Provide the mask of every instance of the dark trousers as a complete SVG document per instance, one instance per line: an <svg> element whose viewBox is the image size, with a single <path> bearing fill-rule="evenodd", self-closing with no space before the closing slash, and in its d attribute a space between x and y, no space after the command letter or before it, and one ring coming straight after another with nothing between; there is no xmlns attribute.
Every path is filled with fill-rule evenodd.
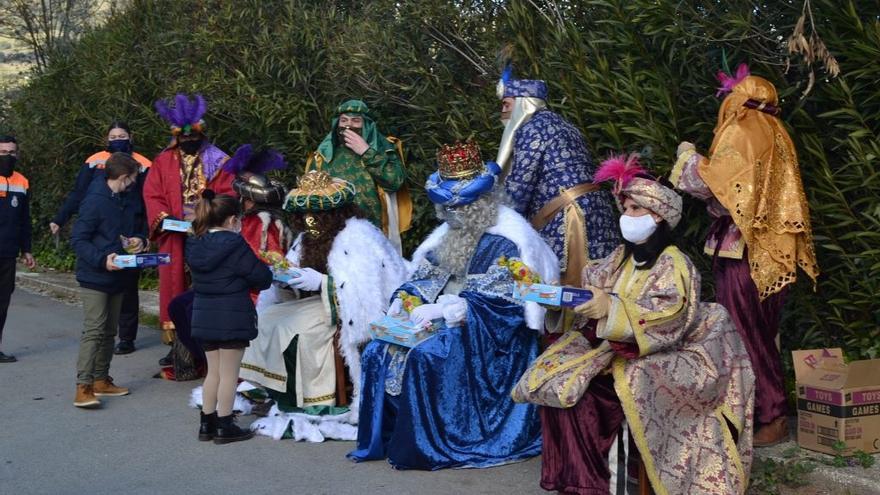
<svg viewBox="0 0 880 495"><path fill-rule="evenodd" d="M125 277L121 312L119 317L118 332L117 336L120 340L134 341L137 335L139 320L139 297L138 286L140 270L132 270L131 274L126 272Z"/></svg>
<svg viewBox="0 0 880 495"><path fill-rule="evenodd" d="M581 399L575 406L566 409L546 407L539 408L542 425L543 442L541 486L544 490L575 494L608 494L611 474L608 465L609 452L625 418L623 410L614 388L614 381L611 375L599 375L594 377Z"/></svg>
<svg viewBox="0 0 880 495"><path fill-rule="evenodd" d="M12 258L0 257L0 341L2 341L3 328L4 328L11 297L15 287L16 258Z"/></svg>

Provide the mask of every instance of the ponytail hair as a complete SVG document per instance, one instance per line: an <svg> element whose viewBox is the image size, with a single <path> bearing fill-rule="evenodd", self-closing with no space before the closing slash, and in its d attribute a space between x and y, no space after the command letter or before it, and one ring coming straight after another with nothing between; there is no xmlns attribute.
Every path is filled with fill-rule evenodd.
<svg viewBox="0 0 880 495"><path fill-rule="evenodd" d="M198 202L195 209L195 218L193 222L193 230L196 236L202 236L207 233L209 229L221 227L230 216L234 216L241 215L242 212L240 202L235 198L226 194L216 195L214 191L210 189L206 189L201 193L201 198Z"/></svg>

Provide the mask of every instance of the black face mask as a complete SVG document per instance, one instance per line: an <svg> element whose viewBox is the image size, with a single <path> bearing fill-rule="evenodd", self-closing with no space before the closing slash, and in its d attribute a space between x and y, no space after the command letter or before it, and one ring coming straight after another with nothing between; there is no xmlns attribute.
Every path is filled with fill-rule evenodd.
<svg viewBox="0 0 880 495"><path fill-rule="evenodd" d="M108 151L112 153L118 152L131 153L132 151L132 145L130 139L116 139L108 142Z"/></svg>
<svg viewBox="0 0 880 495"><path fill-rule="evenodd" d="M13 155L2 155L0 158L0 176L9 178L13 173L15 169L15 165L17 161L17 157Z"/></svg>
<svg viewBox="0 0 880 495"><path fill-rule="evenodd" d="M193 155L198 152L202 145L202 141L200 138L199 140L187 141L183 141L179 143L180 149L185 153L189 155Z"/></svg>

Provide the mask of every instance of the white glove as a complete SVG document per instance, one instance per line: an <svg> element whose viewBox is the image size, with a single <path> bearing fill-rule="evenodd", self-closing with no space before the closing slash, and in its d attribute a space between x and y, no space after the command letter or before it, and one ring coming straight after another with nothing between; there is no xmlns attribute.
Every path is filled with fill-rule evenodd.
<svg viewBox="0 0 880 495"><path fill-rule="evenodd" d="M299 276L294 278L290 281L290 286L296 289L308 291L316 291L320 289L323 279L323 274L311 268L305 267L307 268L299 268L295 270L299 273Z"/></svg>
<svg viewBox="0 0 880 495"><path fill-rule="evenodd" d="M441 304L425 304L415 308L410 315L410 320L419 325L428 325L433 320L438 319L443 317L443 308Z"/></svg>
<svg viewBox="0 0 880 495"><path fill-rule="evenodd" d="M386 312L387 316L395 316L399 315L403 312L402 301L400 298L395 298Z"/></svg>
<svg viewBox="0 0 880 495"><path fill-rule="evenodd" d="M451 327L460 326L462 322L466 319L467 313L467 304L466 300L456 295L441 295L438 299L438 303L442 305L442 312L446 327Z"/></svg>

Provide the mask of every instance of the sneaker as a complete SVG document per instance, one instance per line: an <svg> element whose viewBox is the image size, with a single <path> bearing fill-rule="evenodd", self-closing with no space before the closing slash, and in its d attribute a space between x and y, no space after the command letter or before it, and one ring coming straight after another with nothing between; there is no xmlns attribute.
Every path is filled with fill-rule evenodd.
<svg viewBox="0 0 880 495"><path fill-rule="evenodd" d="M94 395L98 397L107 397L124 396L130 393L129 389L114 385L112 377L107 377L106 379L95 380L93 387Z"/></svg>
<svg viewBox="0 0 880 495"><path fill-rule="evenodd" d="M173 359L173 351L172 349L169 353L158 361L159 366L160 366L164 367L173 365L174 360Z"/></svg>
<svg viewBox="0 0 880 495"><path fill-rule="evenodd" d="M114 352L115 355L121 355L133 353L136 349L133 341L127 340L120 340L115 347Z"/></svg>
<svg viewBox="0 0 880 495"><path fill-rule="evenodd" d="M95 396L93 386L88 384L77 384L74 405L81 408L93 408L98 407L102 404Z"/></svg>
<svg viewBox="0 0 880 495"><path fill-rule="evenodd" d="M2 352L0 352L0 363L8 363L17 362L17 360L13 355L9 355L5 354Z"/></svg>

